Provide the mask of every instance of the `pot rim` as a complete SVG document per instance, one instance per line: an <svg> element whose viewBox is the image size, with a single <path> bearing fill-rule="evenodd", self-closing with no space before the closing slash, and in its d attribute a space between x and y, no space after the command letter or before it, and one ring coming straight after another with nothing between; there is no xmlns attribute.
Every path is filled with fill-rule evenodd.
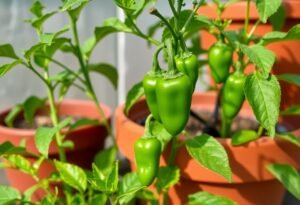
<svg viewBox="0 0 300 205"><path fill-rule="evenodd" d="M229 6L224 12L222 16L222 18L227 19L240 20L244 20L245 14L244 9L245 11L246 1L242 2L237 2ZM284 0L283 3L287 11L286 12L286 19L299 19L300 17L300 1L298 0ZM216 18L217 16L216 7L215 5L210 3L206 6L202 7L197 11L199 15L204 14L208 16L210 18ZM255 20L259 18L259 17L258 13L256 9L255 3L251 2L250 5L250 10L249 19L251 20Z"/></svg>
<svg viewBox="0 0 300 205"><path fill-rule="evenodd" d="M12 134L12 133L17 136L23 137L34 136L36 131L36 129L31 129L25 128L27 129L14 128L10 128L1 124L0 125L0 129L2 133L7 134ZM78 106L76 107L83 106L92 106L95 104L94 103L88 100L74 99L67 99L63 101L61 105ZM106 105L102 103L100 105L104 112L105 116L107 120L110 120L112 115L111 109ZM0 111L0 116L5 116L12 108L13 107L9 107ZM80 130L88 128L86 127L90 127L93 125L86 125L77 128L74 130ZM84 117L84 115L81 116ZM99 119L101 119L100 116ZM72 116L74 115L69 115ZM0 137L1 139L1 135Z"/></svg>

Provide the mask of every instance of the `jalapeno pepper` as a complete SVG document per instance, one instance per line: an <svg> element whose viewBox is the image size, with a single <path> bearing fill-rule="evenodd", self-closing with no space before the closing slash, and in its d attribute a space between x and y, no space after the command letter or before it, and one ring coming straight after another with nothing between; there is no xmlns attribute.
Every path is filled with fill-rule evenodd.
<svg viewBox="0 0 300 205"><path fill-rule="evenodd" d="M178 70L182 72L188 76L191 79L193 87L193 91L195 88L195 86L198 78L199 70L198 71L199 67L197 56L191 53L185 53L181 56L176 56L175 60Z"/></svg>
<svg viewBox="0 0 300 205"><path fill-rule="evenodd" d="M188 76L180 72L176 76L160 78L157 82L156 88L158 107L161 121L167 131L173 136L179 134L184 128L188 120L190 111L192 92L192 85L191 81Z"/></svg>
<svg viewBox="0 0 300 205"><path fill-rule="evenodd" d="M161 144L159 140L155 138L140 138L135 142L134 146L135 160L137 167L137 174L140 181L144 186L149 186L154 180L157 175L157 174L159 167L159 161L161 150Z"/></svg>
<svg viewBox="0 0 300 205"><path fill-rule="evenodd" d="M232 62L233 51L231 47L220 41L211 46L208 53L208 61L214 81L217 83L221 83L225 82L229 74L229 70Z"/></svg>
<svg viewBox="0 0 300 205"><path fill-rule="evenodd" d="M233 118L237 115L241 108L243 104L245 98L244 91L244 85L246 77L242 72L238 71L237 71L229 75L229 76L224 85L224 87L222 93L221 105L222 111L222 116L223 120L222 125L222 135L225 136L229 134L230 128Z"/></svg>

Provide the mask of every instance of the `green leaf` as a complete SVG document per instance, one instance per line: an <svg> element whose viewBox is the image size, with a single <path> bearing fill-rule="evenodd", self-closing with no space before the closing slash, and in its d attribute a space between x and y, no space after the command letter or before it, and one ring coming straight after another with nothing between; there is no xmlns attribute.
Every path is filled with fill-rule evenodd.
<svg viewBox="0 0 300 205"><path fill-rule="evenodd" d="M148 4L152 2L153 4L158 0L114 0L117 6L124 10L125 13L130 16L134 19L138 17Z"/></svg>
<svg viewBox="0 0 300 205"><path fill-rule="evenodd" d="M191 22L185 30L184 36L188 36L195 32L199 31L201 29L208 29L212 24L211 20L206 16L202 16L197 14L194 14L192 18ZM185 10L181 12L178 20L178 26L179 30L182 29L189 17L192 12L191 10ZM164 40L171 37L171 35L170 31L166 26L163 32L163 37L162 39ZM175 26L175 22L174 17L170 19L170 22L171 26Z"/></svg>
<svg viewBox="0 0 300 205"><path fill-rule="evenodd" d="M155 193L152 191L148 189L144 189L140 190L140 191L136 193L136 198L140 199L145 200L148 202L148 205L159 205L158 199Z"/></svg>
<svg viewBox="0 0 300 205"><path fill-rule="evenodd" d="M99 63L101 64L89 64L87 67L88 70L91 71L98 73L106 77L111 82L115 89L117 89L118 84L118 74L117 69L113 66L109 64L103 63Z"/></svg>
<svg viewBox="0 0 300 205"><path fill-rule="evenodd" d="M213 137L206 134L201 135L194 138L186 140L186 147L188 151L192 158L193 158L202 165L208 169L224 177L230 182L232 181L232 176L228 158L227 154L223 146Z"/></svg>
<svg viewBox="0 0 300 205"><path fill-rule="evenodd" d="M71 164L58 161L55 160L54 162L55 166L59 173L63 181L75 189L81 192L83 192L86 190L87 186L87 177L84 171L80 167Z"/></svg>
<svg viewBox="0 0 300 205"><path fill-rule="evenodd" d="M298 86L300 86L300 75L294 74L283 74L281 75L276 75L277 79L280 80L285 81L289 83L294 84Z"/></svg>
<svg viewBox="0 0 300 205"><path fill-rule="evenodd" d="M0 46L0 57L4 57L16 59L20 59L19 58L16 54L14 50L14 49L11 44L3 44L1 45Z"/></svg>
<svg viewBox="0 0 300 205"><path fill-rule="evenodd" d="M112 146L112 147L107 148L99 152L95 157L95 158L94 162L97 167L100 170L104 173L106 173L111 169L114 164L115 158L116 160L117 151L116 147Z"/></svg>
<svg viewBox="0 0 300 205"><path fill-rule="evenodd" d="M63 2L65 3L64 4L62 8L60 9L63 11L72 10L80 6L84 3L88 2L88 0L67 0Z"/></svg>
<svg viewBox="0 0 300 205"><path fill-rule="evenodd" d="M42 16L43 12L44 7L45 8L43 4L38 0L36 0L32 5L30 9L31 13L38 17Z"/></svg>
<svg viewBox="0 0 300 205"><path fill-rule="evenodd" d="M300 200L300 176L297 170L291 166L290 165L282 164L272 164L267 167L267 168L284 186L284 187L298 199Z"/></svg>
<svg viewBox="0 0 300 205"><path fill-rule="evenodd" d="M96 195L95 193L93 197L92 195L92 198L91 205L106 205L107 203L106 204L107 200L107 195L102 193L97 193Z"/></svg>
<svg viewBox="0 0 300 205"><path fill-rule="evenodd" d="M235 146L241 145L255 140L259 138L259 137L255 131L251 130L241 130L243 131L236 132L233 134L232 139L232 145Z"/></svg>
<svg viewBox="0 0 300 205"><path fill-rule="evenodd" d="M47 44L49 46L53 43L54 39L55 39L61 35L62 34L68 31L69 31L69 25L66 25L66 26L62 28L62 29L55 33L44 33L40 35L40 43L45 44Z"/></svg>
<svg viewBox="0 0 300 205"><path fill-rule="evenodd" d="M47 159L50 144L55 134L61 130L63 128L70 124L72 119L70 118L66 118L57 125L59 126L52 128L44 127L40 127L36 130L35 137L35 141L37 148L41 154L43 154Z"/></svg>
<svg viewBox="0 0 300 205"><path fill-rule="evenodd" d="M42 30L42 26L44 22L52 16L57 13L57 11L53 11L51 12L50 12L38 17L39 18L32 19L31 22L32 26L37 29L41 31Z"/></svg>
<svg viewBox="0 0 300 205"><path fill-rule="evenodd" d="M128 91L126 99L125 108L125 112L127 116L129 112L129 111L134 104L144 95L144 91L143 84L144 83L140 82L136 84Z"/></svg>
<svg viewBox="0 0 300 205"><path fill-rule="evenodd" d="M236 31L230 30L226 31L224 31L223 34L227 39L229 43L229 45L230 43L232 47L235 48L237 47L237 43L240 41L239 36L239 35Z"/></svg>
<svg viewBox="0 0 300 205"><path fill-rule="evenodd" d="M22 62L22 61L23 60L20 59L16 60L11 63L5 64L0 66L0 77L1 77L3 76L13 68Z"/></svg>
<svg viewBox="0 0 300 205"><path fill-rule="evenodd" d="M85 6L90 2L87 0L88 1L83 1L80 6L74 7L76 8L69 10L71 9L68 9L68 13L69 13L72 19L72 20L76 22L78 19L81 13L81 12Z"/></svg>
<svg viewBox="0 0 300 205"><path fill-rule="evenodd" d="M224 197L211 194L207 192L198 192L188 196L188 201L187 205L237 205L237 203Z"/></svg>
<svg viewBox="0 0 300 205"><path fill-rule="evenodd" d="M277 11L270 17L270 20L272 24L273 30L280 31L284 25L286 16L285 8L284 8L283 4L281 4Z"/></svg>
<svg viewBox="0 0 300 205"><path fill-rule="evenodd" d="M100 170L99 170L95 164L92 165L93 171L93 178L90 182L95 190L98 190L103 192L109 194L115 193L118 189L118 161L115 161L115 162L110 171L106 174L105 174Z"/></svg>
<svg viewBox="0 0 300 205"><path fill-rule="evenodd" d="M5 157L6 160L10 163L12 167L30 175L34 175L36 174L36 170L32 167L30 162L22 156L20 155L13 154Z"/></svg>
<svg viewBox="0 0 300 205"><path fill-rule="evenodd" d="M300 105L296 105L294 106L288 107L288 108L280 113L280 115L300 115Z"/></svg>
<svg viewBox="0 0 300 205"><path fill-rule="evenodd" d="M274 138L275 134L275 126L277 122L279 113L280 100L281 96L281 92L279 84L276 78L272 75L267 79L263 78L257 73L247 76L244 87L245 95L251 106L256 118L263 127L268 130L269 135Z"/></svg>
<svg viewBox="0 0 300 205"><path fill-rule="evenodd" d="M82 50L86 57L87 59L90 56L93 50L97 44L98 43L105 37L110 34L118 32L132 33L133 31L125 24L120 20L117 18L113 17L104 21L103 25L100 27L96 27L94 32L94 36L90 37L83 45Z"/></svg>
<svg viewBox="0 0 300 205"><path fill-rule="evenodd" d="M294 26L286 33L287 32L282 32L276 31L268 33L263 36L263 41L265 45L269 44L269 43L281 41L294 40L300 40L300 24L298 24Z"/></svg>
<svg viewBox="0 0 300 205"><path fill-rule="evenodd" d="M99 125L99 121L94 119L83 118L76 121L76 122L72 124L68 130L69 132L75 129L83 126L98 125Z"/></svg>
<svg viewBox="0 0 300 205"><path fill-rule="evenodd" d="M45 106L46 99L42 99L35 96L29 96L31 97L27 98L23 104L24 114L25 120L30 124L32 124L37 110L40 109Z"/></svg>
<svg viewBox="0 0 300 205"><path fill-rule="evenodd" d="M118 193L119 203L122 205L128 204L133 200L136 195L137 191L141 190L143 187L138 178L136 173L131 172L131 173L126 174L122 179L119 184Z"/></svg>
<svg viewBox="0 0 300 205"><path fill-rule="evenodd" d="M261 20L264 23L266 23L268 18L274 14L278 9L281 5L282 0L271 0L273 1L265 0L255 0L256 6L257 9Z"/></svg>
<svg viewBox="0 0 300 205"><path fill-rule="evenodd" d="M27 60L28 61L30 60L32 55L38 50L39 50L45 46L45 44L39 43L35 45L34 45L29 49L24 51L23 54L23 55Z"/></svg>
<svg viewBox="0 0 300 205"><path fill-rule="evenodd" d="M29 188L23 193L24 197L23 197L22 201L27 201L27 202L31 200L32 195L40 188L38 184L36 184L34 185Z"/></svg>
<svg viewBox="0 0 300 205"><path fill-rule="evenodd" d="M167 131L166 130L162 124L155 120L156 121L151 121L149 128L152 135L156 137L161 143L162 147L162 151L163 151L170 140L171 140L173 136Z"/></svg>
<svg viewBox="0 0 300 205"><path fill-rule="evenodd" d="M296 137L293 133L282 133L280 134L276 134L276 137L278 137L282 139L286 140L291 143L299 147L300 147L300 139L297 135Z"/></svg>
<svg viewBox="0 0 300 205"><path fill-rule="evenodd" d="M11 142L7 141L1 144L0 145L0 156L2 155L19 154L23 154L27 153L25 148L23 147L18 147L14 146Z"/></svg>
<svg viewBox="0 0 300 205"><path fill-rule="evenodd" d="M248 56L251 61L252 62L259 68L262 74L265 78L267 78L274 63L276 58L275 59L275 54L271 51L262 46L258 45L249 46L249 47L244 45L240 45L240 47L243 53L247 56Z"/></svg>
<svg viewBox="0 0 300 205"><path fill-rule="evenodd" d="M158 192L159 193L160 193L167 190L171 187L178 183L180 178L180 171L178 167L172 166L167 166L165 167L160 167L158 172L157 179L155 186Z"/></svg>
<svg viewBox="0 0 300 205"><path fill-rule="evenodd" d="M12 187L0 185L0 204L4 204L3 205L7 204L11 204L17 200L21 199L21 196L18 190Z"/></svg>

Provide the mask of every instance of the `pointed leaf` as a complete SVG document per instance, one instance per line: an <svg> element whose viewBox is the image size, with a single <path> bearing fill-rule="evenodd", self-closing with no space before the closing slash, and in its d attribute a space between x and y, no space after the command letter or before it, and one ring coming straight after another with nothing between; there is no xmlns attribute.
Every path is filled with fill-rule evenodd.
<svg viewBox="0 0 300 205"><path fill-rule="evenodd" d="M233 201L221 196L215 195L205 192L198 192L188 196L188 201L187 205L237 205L237 203Z"/></svg>
<svg viewBox="0 0 300 205"><path fill-rule="evenodd" d="M230 182L232 181L232 177L231 170L229 163L228 156L223 146L213 137L206 134L201 135L194 138L186 140L186 147L188 151L192 158L193 158L203 166L212 171L224 177Z"/></svg>
<svg viewBox="0 0 300 205"><path fill-rule="evenodd" d="M23 147L18 147L14 146L11 142L7 141L3 143L0 146L0 156L2 155L19 154L25 154L27 153L25 148Z"/></svg>
<svg viewBox="0 0 300 205"><path fill-rule="evenodd" d="M300 40L300 24L298 24L294 26L286 33L287 32L282 32L276 31L268 33L263 36L263 41L265 45L274 42L282 41L293 40Z"/></svg>
<svg viewBox="0 0 300 205"><path fill-rule="evenodd" d="M80 5L89 1L87 0L67 0L63 2L65 3L64 4L61 10L64 11L74 9L80 6L82 6Z"/></svg>
<svg viewBox="0 0 300 205"><path fill-rule="evenodd" d="M280 115L300 115L300 105L296 105L294 106L288 107L288 108L280 113Z"/></svg>
<svg viewBox="0 0 300 205"><path fill-rule="evenodd" d="M289 165L281 164L272 164L267 167L267 168L284 186L287 190L291 193L299 200L300 200L300 176L297 170L293 167Z"/></svg>
<svg viewBox="0 0 300 205"><path fill-rule="evenodd" d="M71 164L58 161L55 160L54 162L55 166L59 173L63 181L75 189L76 189L81 192L83 192L86 190L87 186L87 177L84 171L80 167Z"/></svg>
<svg viewBox="0 0 300 205"><path fill-rule="evenodd" d="M136 84L128 91L126 99L125 108L125 112L127 116L129 112L129 111L134 104L144 95L144 91L143 84L144 83L140 82Z"/></svg>
<svg viewBox="0 0 300 205"><path fill-rule="evenodd" d="M5 64L0 66L0 77L1 77L3 76L13 68L22 62L22 60L20 59L17 60L12 62L13 63Z"/></svg>
<svg viewBox="0 0 300 205"><path fill-rule="evenodd" d="M33 123L33 120L37 110L40 109L45 106L46 99L42 99L35 96L30 96L30 97L26 99L23 105L24 112L24 116L26 121L31 124Z"/></svg>
<svg viewBox="0 0 300 205"><path fill-rule="evenodd" d="M114 162L116 158L117 153L117 149L113 146L108 148L107 148L99 152L95 157L94 163L102 172L106 173L111 169L114 164Z"/></svg>
<svg viewBox="0 0 300 205"><path fill-rule="evenodd" d="M283 74L281 75L276 75L277 79L280 80L285 81L289 83L294 84L298 86L300 86L300 75L294 74Z"/></svg>
<svg viewBox="0 0 300 205"><path fill-rule="evenodd" d="M167 190L171 187L178 183L180 178L180 171L178 167L172 166L168 166L166 167L160 167L158 172L157 179L155 186L158 192L159 193L160 193Z"/></svg>
<svg viewBox="0 0 300 205"><path fill-rule="evenodd" d="M13 45L7 44L4 44L0 45L0 57L6 57L8 58L19 59L19 58L16 54L13 47L11 46Z"/></svg>
<svg viewBox="0 0 300 205"><path fill-rule="evenodd" d="M277 11L270 17L270 20L272 24L273 30L278 31L280 31L284 25L285 21L286 15L285 9L283 4L281 4Z"/></svg>
<svg viewBox="0 0 300 205"><path fill-rule="evenodd" d="M18 190L12 187L0 185L0 204L6 205L4 204L10 204L16 201L17 200L21 199L21 196Z"/></svg>
<svg viewBox="0 0 300 205"><path fill-rule="evenodd" d="M282 139L286 140L295 145L299 147L300 147L300 139L297 135L296 137L293 133L280 133L282 134L277 134L276 137L278 137Z"/></svg>
<svg viewBox="0 0 300 205"><path fill-rule="evenodd" d="M32 5L30 9L31 13L38 17L42 16L43 10L45 8L43 4L38 0L36 0Z"/></svg>
<svg viewBox="0 0 300 205"><path fill-rule="evenodd" d="M280 6L282 2L282 0L271 0L273 1L267 0L255 0L256 6L257 9L261 20L264 23L266 23L268 18L274 14L278 9Z"/></svg>
<svg viewBox="0 0 300 205"><path fill-rule="evenodd" d="M67 118L60 122L57 127L52 128L44 127L40 127L36 130L35 137L35 141L37 148L41 154L43 154L47 159L48 155L49 147L55 134L61 130L63 128L70 124L71 120L71 118Z"/></svg>
<svg viewBox="0 0 300 205"><path fill-rule="evenodd" d="M272 74L269 79L262 78L258 73L247 76L244 87L245 95L251 106L256 118L264 128L268 130L268 134L272 137L276 136L275 135L275 126L278 120L281 92L279 84L276 78Z"/></svg>
<svg viewBox="0 0 300 205"><path fill-rule="evenodd" d="M275 61L275 54L271 51L262 46L258 45L249 46L249 47L244 45L240 45L240 47L242 51L245 55L249 57L249 58L260 70L262 74L265 78L267 78L273 65Z"/></svg>
<svg viewBox="0 0 300 205"><path fill-rule="evenodd" d="M117 69L113 66L109 64L103 63L99 63L101 64L89 64L87 68L90 71L92 71L100 74L106 77L111 82L115 89L116 89L118 85L117 86L118 80L118 74Z"/></svg>
<svg viewBox="0 0 300 205"><path fill-rule="evenodd" d="M235 146L241 145L255 140L259 138L259 137L255 131L251 130L241 130L243 131L236 132L233 134L232 139L232 145Z"/></svg>
<svg viewBox="0 0 300 205"><path fill-rule="evenodd" d="M4 158L10 163L12 167L30 175L34 175L36 174L36 170L34 169L29 161L22 156L21 155L17 155L13 154L14 155L9 155Z"/></svg>

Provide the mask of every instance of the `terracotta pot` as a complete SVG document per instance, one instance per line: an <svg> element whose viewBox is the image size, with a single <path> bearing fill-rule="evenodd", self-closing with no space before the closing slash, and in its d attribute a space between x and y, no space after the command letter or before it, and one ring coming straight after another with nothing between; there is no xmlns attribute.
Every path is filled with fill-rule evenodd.
<svg viewBox="0 0 300 205"><path fill-rule="evenodd" d="M300 58L298 54L300 46L300 41L287 41L283 42L278 42L268 45L268 48L272 50L276 54L277 60L272 70L273 74L280 74L287 73L300 74ZM232 23L228 29L231 30L236 30L240 29L244 27L244 20L246 12L246 1L242 1L244 2L239 2L232 5L224 12L223 17L225 19L233 19ZM286 20L284 26L282 30L287 32L293 25L299 24L300 20L300 1L296 0L284 0L284 6L286 10ZM298 97L300 93L300 88L297 86L289 84L284 82L280 82L282 89L282 109L286 108L292 105L299 104L300 102L300 98ZM201 32L201 44L204 49L208 49L216 40L212 35L205 31ZM217 15L215 7L212 5L207 5L209 6L201 7L198 11L198 15L205 15L212 19L216 19ZM251 1L250 14L250 21L249 28L251 29L254 24L259 17L254 3ZM269 23L265 24L261 24L256 28L255 34L261 36L268 32L272 31L272 25ZM249 67L249 71L253 69L253 67Z"/></svg>
<svg viewBox="0 0 300 205"><path fill-rule="evenodd" d="M74 149L66 150L66 155L68 162L75 164L86 169L90 168L96 153L103 149L107 133L107 132L104 126L96 125L90 125L86 126L83 126L72 131L67 135L66 139L74 141ZM38 153L34 140L35 130L29 129L18 129L5 127L3 121L10 109L0 112L0 143L8 141L15 145L19 145L22 139L26 138L26 149L32 153ZM98 119L100 120L96 107L93 102L80 100L66 100L61 105L59 112L60 115L65 116L71 116L81 118ZM31 186L35 184L35 182L33 178L21 172L11 169L5 169L8 180L10 184L21 191L24 191ZM39 177L42 178L48 177L55 169L50 163L44 162L39 169ZM58 151L54 143L50 144L49 153L49 158L58 158ZM106 119L110 121L111 115L110 109L106 105L101 105L105 113ZM37 199L43 195L43 192L38 191L33 198ZM33 163L34 159L26 157L28 160Z"/></svg>
<svg viewBox="0 0 300 205"><path fill-rule="evenodd" d="M237 202L242 205L248 205L252 204L259 205L279 205L282 201L285 190L265 168L270 163L287 163L299 168L300 167L299 148L285 141L277 139L273 140L268 137L261 137L259 140L240 147L232 147L230 139L218 139L220 143L224 146L229 156L233 175L233 183L228 183L225 179L203 167L191 158L183 146L177 154L175 164L181 169L181 176L180 183L170 190L169 196L170 200L170 204L183 204L187 202L188 195L202 190L227 197ZM126 156L134 167L134 159L133 144L143 133L145 128L135 122L145 116L149 113L145 100L140 100L131 110L128 118L124 114L124 106L119 106L116 111L116 129L117 143L122 154ZM215 93L198 93L193 96L192 105L192 110L205 110L212 111L216 97ZM246 103L239 115L252 119L253 115L249 106ZM169 149L167 148L160 161L161 165L165 165L169 154ZM299 129L296 134L300 134Z"/></svg>

